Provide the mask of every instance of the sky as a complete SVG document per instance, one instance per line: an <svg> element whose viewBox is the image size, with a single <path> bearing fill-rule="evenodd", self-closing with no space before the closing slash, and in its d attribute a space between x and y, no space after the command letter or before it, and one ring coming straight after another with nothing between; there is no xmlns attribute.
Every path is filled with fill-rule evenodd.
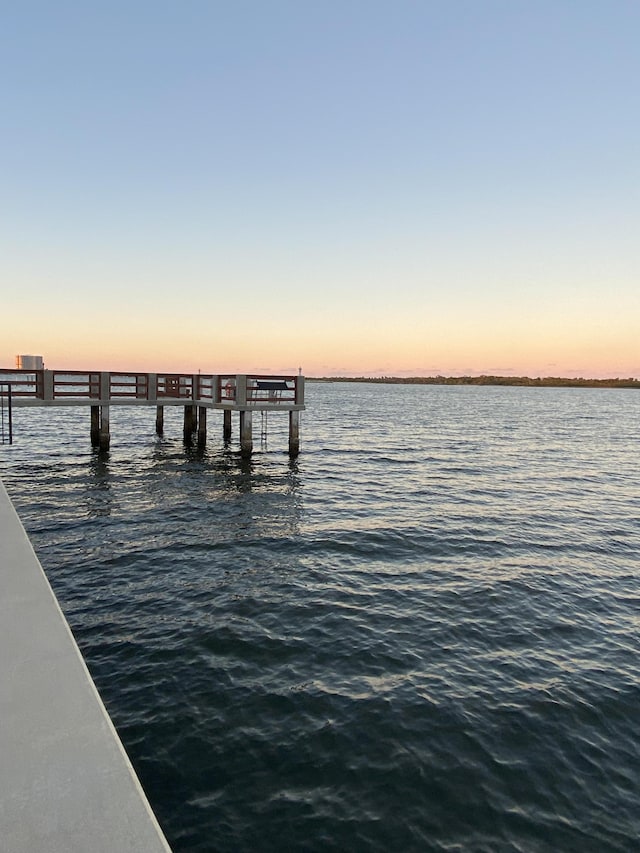
<svg viewBox="0 0 640 853"><path fill-rule="evenodd" d="M51 369L296 373L308 375L419 375L640 376L640 50L640 2L633 0L112 0L23 0L0 7L0 366L13 368L16 354L41 354Z"/></svg>

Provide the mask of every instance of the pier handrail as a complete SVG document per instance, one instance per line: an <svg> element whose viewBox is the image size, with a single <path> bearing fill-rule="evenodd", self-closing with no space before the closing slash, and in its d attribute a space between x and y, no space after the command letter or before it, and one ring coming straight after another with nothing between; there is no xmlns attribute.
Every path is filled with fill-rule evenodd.
<svg viewBox="0 0 640 853"><path fill-rule="evenodd" d="M304 406L304 378L298 375L248 374L218 374L152 373L136 371L49 370L0 369L0 381L12 383L14 400L41 400L45 403L64 401L71 404L74 399L81 401L134 401L191 400L211 405L258 406L269 404L291 406Z"/></svg>
<svg viewBox="0 0 640 853"><path fill-rule="evenodd" d="M109 372L109 398L122 397L128 397L138 399L149 399L149 373L144 373Z"/></svg>
<svg viewBox="0 0 640 853"><path fill-rule="evenodd" d="M52 398L82 398L86 397L95 398L100 398L100 372L43 371L43 381L46 377L46 373L50 373L52 388ZM47 389L47 383L43 382L45 396Z"/></svg>
<svg viewBox="0 0 640 853"><path fill-rule="evenodd" d="M209 400L214 401L215 397L215 376L211 375L203 375L199 374L194 377L195 383L195 395L198 400Z"/></svg>
<svg viewBox="0 0 640 853"><path fill-rule="evenodd" d="M222 402L234 402L236 398L236 375L232 375L218 375L217 380L217 399Z"/></svg>
<svg viewBox="0 0 640 853"><path fill-rule="evenodd" d="M186 398L193 398L193 375L189 374L170 374L157 374L157 397Z"/></svg>
<svg viewBox="0 0 640 853"><path fill-rule="evenodd" d="M10 370L3 370L0 370L0 381L5 382L11 382L12 386L12 393L13 397L37 397L41 396L43 370L24 370L20 369Z"/></svg>

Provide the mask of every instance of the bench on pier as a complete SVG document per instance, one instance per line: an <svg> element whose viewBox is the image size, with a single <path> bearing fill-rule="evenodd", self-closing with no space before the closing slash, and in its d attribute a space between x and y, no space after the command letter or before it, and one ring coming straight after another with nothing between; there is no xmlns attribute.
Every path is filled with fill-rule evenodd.
<svg viewBox="0 0 640 853"><path fill-rule="evenodd" d="M254 379L247 390L251 398L255 400L259 400L278 401L282 396L282 392L290 391L294 390L288 384L286 380L272 379L274 380L264 379Z"/></svg>
<svg viewBox="0 0 640 853"><path fill-rule="evenodd" d="M277 380L272 381L268 380L256 380L256 387L258 390L279 391L286 390L290 390L288 385L286 381L282 380Z"/></svg>

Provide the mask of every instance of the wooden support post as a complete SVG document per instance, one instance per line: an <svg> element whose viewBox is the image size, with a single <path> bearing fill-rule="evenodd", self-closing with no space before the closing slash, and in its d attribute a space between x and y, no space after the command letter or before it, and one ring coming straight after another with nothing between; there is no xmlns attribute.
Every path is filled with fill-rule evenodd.
<svg viewBox="0 0 640 853"><path fill-rule="evenodd" d="M211 376L212 402L215 404L220 403L220 385L219 378L216 374Z"/></svg>
<svg viewBox="0 0 640 853"><path fill-rule="evenodd" d="M110 397L111 384L110 381L110 373L108 372L101 371L99 375L99 395L101 403L108 404Z"/></svg>
<svg viewBox="0 0 640 853"><path fill-rule="evenodd" d="M292 458L299 454L300 438L300 412L297 410L293 410L289 412L289 454Z"/></svg>
<svg viewBox="0 0 640 853"><path fill-rule="evenodd" d="M207 409L203 405L198 408L198 445L202 447L206 444L207 430Z"/></svg>
<svg viewBox="0 0 640 853"><path fill-rule="evenodd" d="M42 370L42 400L51 401L54 399L54 391L53 372L49 370Z"/></svg>
<svg viewBox="0 0 640 853"><path fill-rule="evenodd" d="M108 450L110 446L109 405L100 405L99 428L99 450Z"/></svg>
<svg viewBox="0 0 640 853"><path fill-rule="evenodd" d="M147 376L147 391L148 395L147 399L151 402L157 400L157 373L148 373Z"/></svg>
<svg viewBox="0 0 640 853"><path fill-rule="evenodd" d="M100 406L96 405L91 405L90 410L91 408L90 435L92 447L98 447L100 442Z"/></svg>
<svg viewBox="0 0 640 853"><path fill-rule="evenodd" d="M184 428L183 432L185 440L190 440L196 429L197 423L197 409L192 403L184 406Z"/></svg>
<svg viewBox="0 0 640 853"><path fill-rule="evenodd" d="M251 456L253 447L252 436L252 411L241 410L239 415L240 421L240 450L242 458L247 458Z"/></svg>
<svg viewBox="0 0 640 853"><path fill-rule="evenodd" d="M235 405L240 406L245 405L247 401L247 375L236 375L235 390Z"/></svg>
<svg viewBox="0 0 640 853"><path fill-rule="evenodd" d="M156 424L155 426L156 432L159 436L163 435L164 425L164 407L158 404L156 411Z"/></svg>
<svg viewBox="0 0 640 853"><path fill-rule="evenodd" d="M226 443L230 441L232 432L232 424L231 409L225 409L223 413L223 441Z"/></svg>

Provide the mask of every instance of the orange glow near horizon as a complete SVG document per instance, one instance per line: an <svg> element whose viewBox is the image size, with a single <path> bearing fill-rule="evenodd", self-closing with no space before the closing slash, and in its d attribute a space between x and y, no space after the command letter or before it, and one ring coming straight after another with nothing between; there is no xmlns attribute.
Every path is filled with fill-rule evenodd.
<svg viewBox="0 0 640 853"><path fill-rule="evenodd" d="M265 335L253 337L245 344L228 337L215 339L186 334L130 338L128 334L109 333L99 339L75 338L70 335L63 340L52 333L20 341L13 339L13 347L2 354L2 367L14 368L16 354L35 354L44 356L45 366L54 369L85 370L125 370L146 372L261 373L297 373L300 366L307 376L358 375L475 375L479 374L544 376L627 377L640 375L640 360L631 341L602 339L598 342L565 339L550 347L547 341L469 339L433 340L429 343L409 338L395 341L390 335L375 337L360 334L343 341L333 336L288 340L274 340Z"/></svg>

